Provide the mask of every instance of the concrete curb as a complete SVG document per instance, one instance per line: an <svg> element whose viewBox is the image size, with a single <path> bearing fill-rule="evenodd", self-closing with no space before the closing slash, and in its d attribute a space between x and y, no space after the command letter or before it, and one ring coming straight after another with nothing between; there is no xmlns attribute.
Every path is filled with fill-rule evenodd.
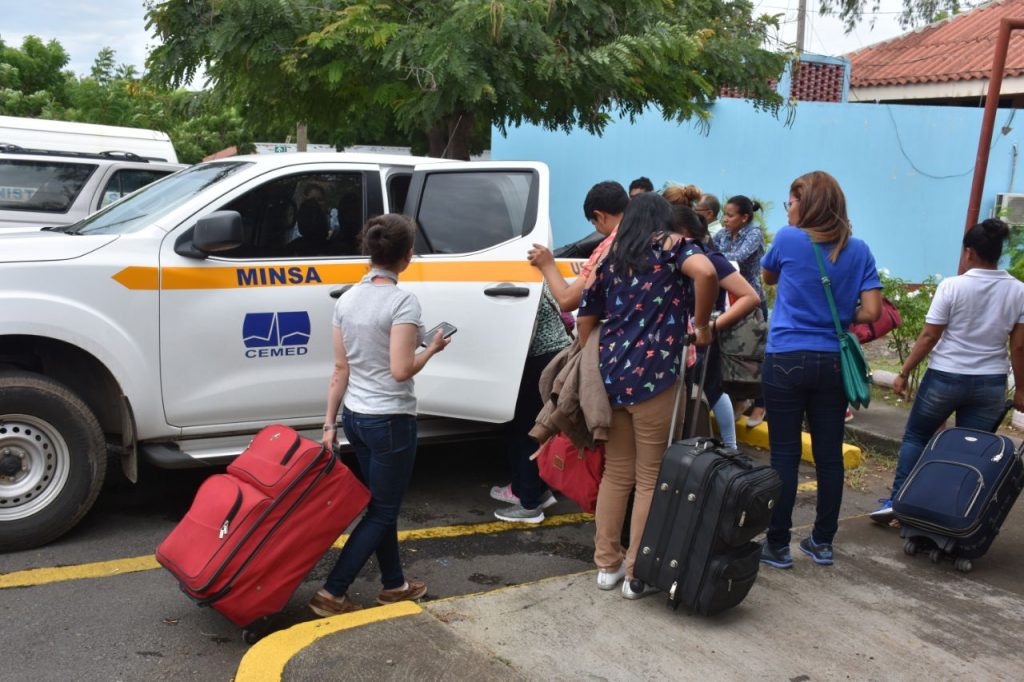
<svg viewBox="0 0 1024 682"><path fill-rule="evenodd" d="M770 446L767 423L762 423L752 427L746 427L747 416L742 416L736 421L737 435L737 440L742 443L770 451ZM844 466L846 470L854 469L860 466L862 459L862 450L855 445L843 443L843 456ZM804 431L802 435L802 451L801 455L802 461L814 462L811 446L810 435Z"/></svg>

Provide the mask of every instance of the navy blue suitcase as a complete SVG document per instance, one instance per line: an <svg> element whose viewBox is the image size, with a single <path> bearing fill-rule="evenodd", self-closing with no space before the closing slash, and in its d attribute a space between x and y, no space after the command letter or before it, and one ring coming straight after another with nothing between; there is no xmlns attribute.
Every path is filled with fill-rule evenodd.
<svg viewBox="0 0 1024 682"><path fill-rule="evenodd" d="M931 440L893 502L893 510L901 525L901 537L906 539L905 552L911 555L928 550L931 561L937 562L948 556L954 558L957 570L971 571L973 561L987 552L1024 485L1024 467L1021 450L1007 437L975 429L953 428L938 432Z"/></svg>

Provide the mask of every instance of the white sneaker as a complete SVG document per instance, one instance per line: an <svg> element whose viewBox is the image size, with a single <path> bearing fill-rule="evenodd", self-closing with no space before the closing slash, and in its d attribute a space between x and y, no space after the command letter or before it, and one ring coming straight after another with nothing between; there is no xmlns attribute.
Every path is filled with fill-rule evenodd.
<svg viewBox="0 0 1024 682"><path fill-rule="evenodd" d="M599 568L597 575L597 584L600 590L612 590L625 575L625 564L623 561L617 569L609 569Z"/></svg>
<svg viewBox="0 0 1024 682"><path fill-rule="evenodd" d="M627 599L634 600L639 599L652 593L658 591L655 587L647 585L638 579L633 578L623 580L622 593L623 597ZM636 583L640 590L634 592L633 583Z"/></svg>
<svg viewBox="0 0 1024 682"><path fill-rule="evenodd" d="M510 483L504 486L493 486L490 490L490 498L512 505L520 504L520 499L512 491ZM556 504L557 499L550 490L544 492L541 502L541 508L546 509Z"/></svg>

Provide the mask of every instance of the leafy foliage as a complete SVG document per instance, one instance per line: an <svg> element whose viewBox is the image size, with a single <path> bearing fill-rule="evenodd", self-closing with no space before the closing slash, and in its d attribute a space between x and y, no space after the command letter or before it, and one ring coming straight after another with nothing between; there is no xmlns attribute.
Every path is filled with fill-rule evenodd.
<svg viewBox="0 0 1024 682"><path fill-rule="evenodd" d="M886 271L880 271L880 276L883 286L883 295L891 301L899 311L902 321L901 325L893 330L885 337L888 348L897 354L901 365L905 362L916 340L924 328L925 318L938 284L938 277L930 276L918 287L912 289L905 280L891 276ZM911 400L927 367L927 360L920 363L911 373L907 382L907 400Z"/></svg>
<svg viewBox="0 0 1024 682"><path fill-rule="evenodd" d="M88 76L79 78L64 69L68 61L67 53L55 40L45 44L36 36L27 36L20 49L5 46L0 41L0 114L155 129L169 133L181 162L194 163L211 153L232 145L245 148L251 144L253 133L236 108L227 104L215 93L162 89L142 79L133 66L118 64L113 50L104 47L98 54Z"/></svg>
<svg viewBox="0 0 1024 682"><path fill-rule="evenodd" d="M488 0L374 0L249 0L225 3L212 0L168 0L148 3L149 24L163 44L152 52L148 66L157 80L177 87L203 72L231 101L244 102L244 113L267 125L303 120L313 127L362 131L387 121L407 136L426 134L432 152L461 157L468 155L470 131L493 123L500 129L526 122L564 131L578 127L599 134L617 113L631 119L652 106L670 120L709 119L708 108L723 86L740 87L758 105L775 112L783 102L772 86L788 57L761 49L768 30L778 25L775 17L753 17L750 0L695 0L685 3L662 0Z"/></svg>
<svg viewBox="0 0 1024 682"><path fill-rule="evenodd" d="M0 39L0 113L13 116L40 116L49 109L66 103L66 85L69 75L64 70L70 57L55 39L45 43L37 36L28 36L23 40L21 48L9 47Z"/></svg>
<svg viewBox="0 0 1024 682"><path fill-rule="evenodd" d="M899 17L900 25L907 28L937 21L957 15L962 11L968 11L974 7L983 4L984 0L976 0L965 2L958 0L903 0L903 7ZM834 14L843 20L847 32L851 31L862 20L865 9L875 13L881 6L880 0L819 0L819 10L824 15Z"/></svg>

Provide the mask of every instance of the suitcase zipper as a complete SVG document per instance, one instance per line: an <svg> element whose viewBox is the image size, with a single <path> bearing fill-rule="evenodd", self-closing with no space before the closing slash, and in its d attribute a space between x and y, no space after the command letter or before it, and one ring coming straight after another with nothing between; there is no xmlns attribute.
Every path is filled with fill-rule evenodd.
<svg viewBox="0 0 1024 682"><path fill-rule="evenodd" d="M962 467L972 470L977 474L978 482L970 503L962 516L967 518L985 486L983 473L977 468L971 465L960 462L945 460L932 460L924 465L930 464L944 464ZM902 501L906 491L910 489L913 482L920 473L925 467L923 466L914 471L905 483L901 489L897 499Z"/></svg>
<svg viewBox="0 0 1024 682"><path fill-rule="evenodd" d="M231 508L228 512L219 532L219 539L224 539L229 531L229 524L234 519L238 512L243 501L243 495L241 489L238 488L236 500Z"/></svg>

